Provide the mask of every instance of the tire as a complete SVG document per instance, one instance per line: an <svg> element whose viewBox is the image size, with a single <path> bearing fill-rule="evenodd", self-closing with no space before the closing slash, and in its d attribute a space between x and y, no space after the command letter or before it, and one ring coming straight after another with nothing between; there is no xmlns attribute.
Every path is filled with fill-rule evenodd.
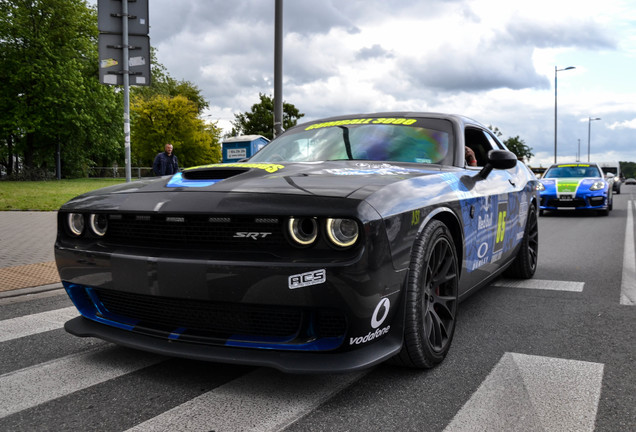
<svg viewBox="0 0 636 432"><path fill-rule="evenodd" d="M393 364L416 368L432 368L444 359L450 347L455 329L457 312L459 271L457 255L451 234L447 227L439 221L435 220L429 223L414 242L406 290L404 345L400 353L393 358Z"/></svg>
<svg viewBox="0 0 636 432"><path fill-rule="evenodd" d="M504 275L508 277L522 279L529 279L533 277L537 267L538 259L538 221L536 209L530 204L528 213L524 236L522 240L520 248L511 266L505 271Z"/></svg>

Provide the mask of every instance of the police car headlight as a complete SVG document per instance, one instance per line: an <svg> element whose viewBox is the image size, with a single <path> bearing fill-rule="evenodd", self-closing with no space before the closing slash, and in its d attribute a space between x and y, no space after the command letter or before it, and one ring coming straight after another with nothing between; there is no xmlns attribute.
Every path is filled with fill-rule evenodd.
<svg viewBox="0 0 636 432"><path fill-rule="evenodd" d="M84 231L85 226L85 222L84 215L79 213L69 213L67 217L67 225L71 234L78 237L82 235Z"/></svg>
<svg viewBox="0 0 636 432"><path fill-rule="evenodd" d="M605 182L601 181L595 181L590 188L591 191L595 191L604 189L605 187Z"/></svg>
<svg viewBox="0 0 636 432"><path fill-rule="evenodd" d="M103 214L91 214L89 218L89 224L92 232L96 235L100 237L104 236L106 234L108 223L107 215Z"/></svg>
<svg viewBox="0 0 636 432"><path fill-rule="evenodd" d="M329 239L335 246L343 248L352 246L357 241L359 233L358 223L353 219L329 218L326 222L326 231Z"/></svg>
<svg viewBox="0 0 636 432"><path fill-rule="evenodd" d="M318 233L318 226L315 218L307 217L303 217L299 218L291 217L288 222L288 232L292 240L297 244L303 246L309 246L316 240Z"/></svg>
<svg viewBox="0 0 636 432"><path fill-rule="evenodd" d="M538 182L536 186L536 190L539 191L543 191L545 190L545 186L540 182Z"/></svg>

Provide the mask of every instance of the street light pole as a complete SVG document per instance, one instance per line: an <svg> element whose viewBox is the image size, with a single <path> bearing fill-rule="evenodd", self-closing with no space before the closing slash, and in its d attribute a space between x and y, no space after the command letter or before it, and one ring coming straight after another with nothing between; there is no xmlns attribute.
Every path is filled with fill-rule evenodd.
<svg viewBox="0 0 636 432"><path fill-rule="evenodd" d="M588 117L588 156L587 161L590 162L590 152L591 144L590 146L591 128L591 123L592 121L601 120L601 118L594 118Z"/></svg>
<svg viewBox="0 0 636 432"><path fill-rule="evenodd" d="M557 66L555 66L554 83L555 96L554 115L554 163L557 163L557 72L568 70L575 69L575 67L571 66L561 69L557 69Z"/></svg>

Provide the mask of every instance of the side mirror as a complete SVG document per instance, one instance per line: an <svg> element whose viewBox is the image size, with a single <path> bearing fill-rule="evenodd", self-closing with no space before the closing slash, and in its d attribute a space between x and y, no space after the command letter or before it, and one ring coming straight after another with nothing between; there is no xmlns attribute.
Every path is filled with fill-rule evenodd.
<svg viewBox="0 0 636 432"><path fill-rule="evenodd" d="M515 167L517 163L517 156L513 153L509 151L505 150L491 150L488 154L488 162L484 168L480 171L479 176L484 179L488 176L493 169L510 169Z"/></svg>

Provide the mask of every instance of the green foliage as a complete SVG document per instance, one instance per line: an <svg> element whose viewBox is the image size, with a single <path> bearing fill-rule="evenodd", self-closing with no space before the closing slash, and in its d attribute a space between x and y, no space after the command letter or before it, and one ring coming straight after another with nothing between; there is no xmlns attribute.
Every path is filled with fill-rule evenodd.
<svg viewBox="0 0 636 432"><path fill-rule="evenodd" d="M221 152L219 142L220 130L215 124L207 125L198 117L198 105L183 95L172 96L157 94L146 99L138 96L134 98L131 104L131 138L132 160L141 166L151 166L156 155L163 150L166 143L171 143L174 147L174 153L178 158L180 168L218 162L221 158Z"/></svg>
<svg viewBox="0 0 636 432"><path fill-rule="evenodd" d="M508 149L512 152L519 158L529 162L534 155L531 148L526 145L524 141L518 136L514 136L516 137L511 137L505 140L504 143Z"/></svg>
<svg viewBox="0 0 636 432"><path fill-rule="evenodd" d="M221 161L220 128L215 124L206 124L199 117L208 104L197 87L192 82L172 78L162 65L154 61L155 53L153 48L152 53L151 85L146 87L136 87L131 90L131 144L132 160L140 166L151 166L156 154L164 150L165 143L172 143L181 168L217 162Z"/></svg>
<svg viewBox="0 0 636 432"><path fill-rule="evenodd" d="M510 137L503 141L504 145L520 159L525 161L527 164L534 155L532 152L532 148L526 145L524 140L518 136ZM498 128L491 125L487 127L499 138L501 138L503 134Z"/></svg>
<svg viewBox="0 0 636 432"><path fill-rule="evenodd" d="M151 86L135 87L131 88L131 96L135 98L148 100L157 95L162 95L172 97L180 95L185 97L196 105L198 114L201 114L203 110L209 106L208 102L203 97L197 86L190 82L185 80L178 81L170 76L165 67L156 61L156 50L151 46Z"/></svg>
<svg viewBox="0 0 636 432"><path fill-rule="evenodd" d="M620 166L622 175L627 179L628 178L636 178L636 162L631 162L621 161L619 162Z"/></svg>
<svg viewBox="0 0 636 432"><path fill-rule="evenodd" d="M114 161L123 156L122 100L113 89L98 83L97 22L96 10L87 6L84 0L5 0L0 3L0 82L0 106L2 113L0 120L0 163L10 172L15 168L12 155L22 162L22 172L52 172L55 166L55 153L58 142L61 148L62 172L64 176L79 176L89 165ZM113 127L116 120L120 127Z"/></svg>
<svg viewBox="0 0 636 432"><path fill-rule="evenodd" d="M232 122L233 127L231 135L261 135L271 140L274 135L274 102L272 97L259 93L260 102L251 106L251 111L234 115L236 120ZM305 115L292 104L283 102L283 129L286 130L296 125L298 120Z"/></svg>

